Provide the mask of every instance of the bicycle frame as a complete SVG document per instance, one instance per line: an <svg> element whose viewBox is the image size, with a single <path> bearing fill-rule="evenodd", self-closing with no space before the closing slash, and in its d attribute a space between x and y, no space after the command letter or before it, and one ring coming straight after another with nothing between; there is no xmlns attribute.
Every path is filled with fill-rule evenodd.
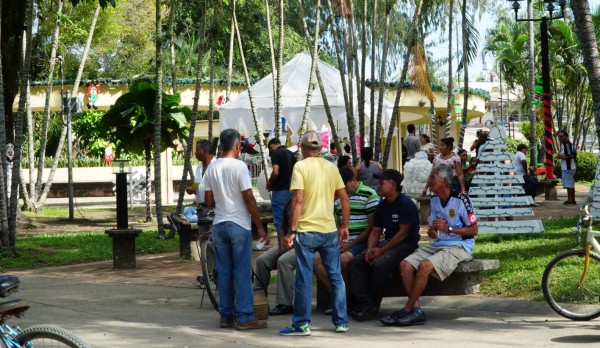
<svg viewBox="0 0 600 348"><path fill-rule="evenodd" d="M22 330L18 327L13 328L6 323L0 324L0 340L4 345L5 347L10 348L19 348L20 346L18 342L14 339L18 334ZM27 343L25 347L31 347L31 343Z"/></svg>
<svg viewBox="0 0 600 348"><path fill-rule="evenodd" d="M579 209L584 213L582 215L580 211L580 219L579 223L585 223L586 229L586 240L584 250L584 269L579 282L578 287L582 286L588 273L590 256L592 249L598 254L600 254L600 244L595 238L596 236L600 236L600 231L596 231L592 230L592 219L589 213L589 205L587 204Z"/></svg>

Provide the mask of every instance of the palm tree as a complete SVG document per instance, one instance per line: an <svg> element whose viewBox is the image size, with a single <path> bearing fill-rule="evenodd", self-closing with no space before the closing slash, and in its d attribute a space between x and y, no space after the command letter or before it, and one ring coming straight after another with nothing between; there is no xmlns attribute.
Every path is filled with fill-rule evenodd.
<svg viewBox="0 0 600 348"><path fill-rule="evenodd" d="M528 82L529 100L528 114L530 123L531 135L529 140L530 156L530 163L537 163L536 153L537 147L537 142L536 125L537 121L536 114L536 110L533 101L535 82L535 77L534 32L534 25L533 21L528 21ZM529 19L533 18L533 0L527 0L527 10Z"/></svg>
<svg viewBox="0 0 600 348"><path fill-rule="evenodd" d="M176 95L177 91L176 65L175 42L174 23L175 0L170 0L169 19L169 39L170 59L171 81L172 89L172 93Z"/></svg>
<svg viewBox="0 0 600 348"><path fill-rule="evenodd" d="M272 77L274 108L274 121L275 125L274 134L278 139L281 129L280 116L278 100L278 93L279 91L277 86L278 76L278 72L276 64L274 49L273 36L273 32L271 24L271 15L269 3L269 0L265 0L265 8L267 23L267 29L269 45L270 57L272 74L273 78ZM280 20L280 25L283 25L283 17Z"/></svg>
<svg viewBox="0 0 600 348"><path fill-rule="evenodd" d="M315 87L315 76L318 57L319 26L320 24L320 0L317 0L316 10L315 29L312 52L311 53L311 66L309 83L306 102L303 116L301 126L300 134L304 134L306 132L310 110L310 106L313 92Z"/></svg>
<svg viewBox="0 0 600 348"><path fill-rule="evenodd" d="M282 102L281 97L282 81L281 72L282 74L283 56L284 34L284 21L285 17L284 14L285 6L284 8L285 0L280 0L279 8L280 12L279 19L279 43L278 47L277 68L277 72L276 77L277 81L276 86L276 91L274 91L275 101L275 136L279 137L280 132L285 131L282 129Z"/></svg>
<svg viewBox="0 0 600 348"><path fill-rule="evenodd" d="M583 54L584 62L587 71L593 103L592 109L594 114L594 120L596 128L596 135L600 140L600 63L598 60L598 50L594 25L592 19L588 0L571 0L571 6L574 16L577 36L580 42L581 50Z"/></svg>
<svg viewBox="0 0 600 348"><path fill-rule="evenodd" d="M155 69L156 91L154 105L154 137L153 141L154 149L154 178L155 200L158 231L159 237L164 238L165 234L162 215L161 160L160 156L161 130L162 90L162 59L161 55L162 47L162 27L161 4L161 0L156 0L155 6L156 12L156 20L155 43L156 47L155 60ZM152 212L147 208L147 222ZM149 195L147 195L147 207L149 207Z"/></svg>
<svg viewBox="0 0 600 348"><path fill-rule="evenodd" d="M156 84L145 81L140 81L133 84L126 93L117 99L115 103L103 117L100 126L105 127L114 138L110 139L120 147L126 147L129 153L144 154L146 161L146 198L146 221L152 220L150 201L150 179L153 147L157 145L159 149L154 149L155 159L158 152L160 158L160 152L173 145L173 140L186 138L189 134L187 126L191 116L191 112L188 108L179 106L181 99L179 95L168 95L162 92ZM156 138L155 132L157 128L154 124L157 120L155 107L157 93L162 93L159 111L161 113L160 122L165 127L160 127L160 134L158 146L155 142ZM155 172L155 181L160 181L157 177Z"/></svg>
<svg viewBox="0 0 600 348"><path fill-rule="evenodd" d="M454 13L454 0L449 0L448 21L448 76L447 91L448 95L447 100L447 111L445 137L449 137L450 135L452 120L453 104L454 96L453 73L453 61L452 40L454 21L453 15Z"/></svg>
<svg viewBox="0 0 600 348"><path fill-rule="evenodd" d="M0 225L1 229L0 236L0 249L5 250L10 250L8 220L8 212L7 197L6 182L5 180L9 165L6 156L2 156L0 171ZM4 105L4 80L2 70L2 61L0 58L0 153L5 153L6 149L6 137L5 122L6 124ZM2 3L0 0L0 14L2 13ZM2 24L0 16L0 28ZM1 55L1 45L0 47L0 57Z"/></svg>
<svg viewBox="0 0 600 348"><path fill-rule="evenodd" d="M262 164L262 170L267 170L268 165L265 153L266 152L263 134L262 124L260 124L254 103L252 95L251 86L251 82L244 54L240 31L237 21L237 17L235 7L236 0L233 0L233 4L234 8L233 13L234 26L236 34L239 50L240 56L242 63L245 78L248 90L248 94L250 106L256 131L256 135L255 136L259 145L260 152Z"/></svg>

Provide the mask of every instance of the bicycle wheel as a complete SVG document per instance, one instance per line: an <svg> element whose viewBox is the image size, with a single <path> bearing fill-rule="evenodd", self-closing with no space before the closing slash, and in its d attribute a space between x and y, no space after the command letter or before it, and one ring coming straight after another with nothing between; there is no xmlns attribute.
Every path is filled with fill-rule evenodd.
<svg viewBox="0 0 600 348"><path fill-rule="evenodd" d="M201 261L204 280L204 285L208 295L216 311L218 311L219 299L217 280L218 280L218 273L216 267L216 251L213 243L208 239L203 239L201 242Z"/></svg>
<svg viewBox="0 0 600 348"><path fill-rule="evenodd" d="M557 255L547 266L544 272L542 280L542 289L546 300L552 309L560 315L569 319L579 321L584 321L594 319L600 316L600 256L594 253L590 253L589 268L582 285L579 285L585 263L584 250L570 250Z"/></svg>
<svg viewBox="0 0 600 348"><path fill-rule="evenodd" d="M15 339L17 340L21 347L31 347L35 348L52 347L91 348L91 346L86 343L78 336L65 329L51 325L37 325L25 329L17 335Z"/></svg>

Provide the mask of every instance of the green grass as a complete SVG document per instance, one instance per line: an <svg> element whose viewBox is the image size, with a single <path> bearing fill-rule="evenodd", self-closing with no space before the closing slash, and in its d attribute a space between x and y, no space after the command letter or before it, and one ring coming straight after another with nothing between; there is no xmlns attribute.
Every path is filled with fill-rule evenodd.
<svg viewBox="0 0 600 348"><path fill-rule="evenodd" d="M112 240L104 232L82 232L80 233L56 234L47 234L18 238L16 242L17 256L0 255L0 269L21 269L64 265L112 259ZM164 240L158 240L156 230L143 231L136 240L136 254L152 254L179 251L178 239Z"/></svg>
<svg viewBox="0 0 600 348"><path fill-rule="evenodd" d="M568 218L564 219L553 219L544 221L545 232L540 234L503 235L503 241L499 241L499 235L482 235L477 237L473 257L483 259L500 259L500 270L481 272L481 293L486 295L512 297L541 300L543 296L541 289L541 279L545 268L549 261L562 251L580 247L577 243L575 235L570 229L576 225L576 218Z"/></svg>
<svg viewBox="0 0 600 348"><path fill-rule="evenodd" d="M593 186L594 182L595 181L576 181L576 184L585 186L589 187Z"/></svg>

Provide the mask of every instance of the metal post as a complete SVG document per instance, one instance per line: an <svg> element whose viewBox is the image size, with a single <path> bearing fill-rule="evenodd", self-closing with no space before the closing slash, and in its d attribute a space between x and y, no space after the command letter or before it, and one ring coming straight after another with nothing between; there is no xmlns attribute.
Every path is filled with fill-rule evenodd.
<svg viewBox="0 0 600 348"><path fill-rule="evenodd" d="M504 123L503 122L504 109L503 104L503 96L502 77L502 72L500 66L498 70L499 74L500 92L500 124Z"/></svg>
<svg viewBox="0 0 600 348"><path fill-rule="evenodd" d="M542 17L540 28L541 30L541 45L542 67L543 94L544 116L544 127L545 157L546 177L549 179L554 179L553 145L552 130L551 98L550 79L550 70L548 44L548 30L547 17Z"/></svg>
<svg viewBox="0 0 600 348"><path fill-rule="evenodd" d="M127 195L127 173L116 173L116 197L117 229L128 229L128 218Z"/></svg>
<svg viewBox="0 0 600 348"><path fill-rule="evenodd" d="M68 142L67 146L68 164L68 185L69 207L69 220L74 220L74 208L73 199L74 195L73 188L73 182L72 159L72 140L71 117L71 92L67 90L66 95L66 107L67 129L67 136Z"/></svg>

